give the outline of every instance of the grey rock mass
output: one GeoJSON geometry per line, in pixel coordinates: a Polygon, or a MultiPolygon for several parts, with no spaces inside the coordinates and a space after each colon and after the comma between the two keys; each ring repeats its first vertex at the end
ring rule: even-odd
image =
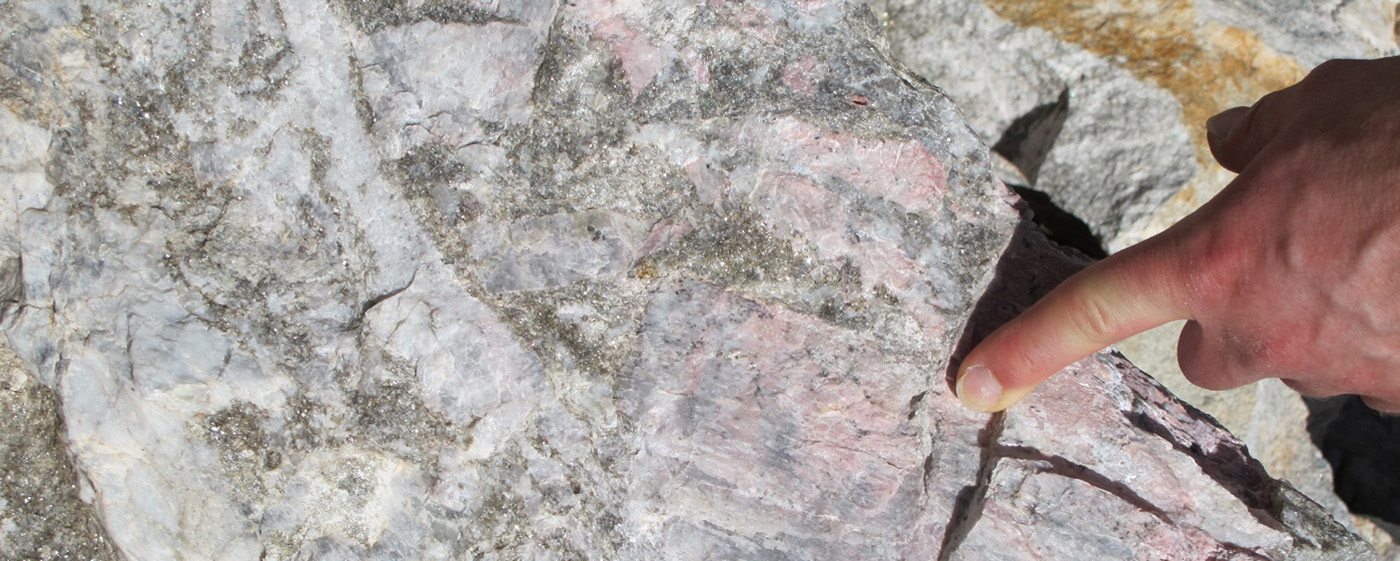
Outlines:
{"type": "Polygon", "coordinates": [[[0,5],[0,179],[0,310],[11,359],[5,384],[0,550],[6,557],[166,559],[1175,559],[1359,559],[1368,547],[1287,485],[1268,478],[1240,442],[1115,355],[1083,360],[1011,413],[987,417],[962,410],[944,379],[956,349],[1076,269],[1026,225],[1012,195],[993,179],[987,150],[947,97],[889,57],[879,22],[862,2],[347,0],[154,1],[16,0],[0,5]],[[24,496],[44,500],[62,519],[27,507],[24,496]]]}

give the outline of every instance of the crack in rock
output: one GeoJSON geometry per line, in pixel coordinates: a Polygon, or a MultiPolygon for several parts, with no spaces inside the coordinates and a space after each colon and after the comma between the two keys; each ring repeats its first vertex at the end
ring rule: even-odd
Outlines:
{"type": "Polygon", "coordinates": [[[979,432],[979,445],[981,449],[977,477],[973,485],[964,487],[958,494],[955,500],[952,516],[947,526],[937,561],[949,561],[970,533],[981,516],[987,490],[990,485],[993,472],[1000,457],[997,453],[997,443],[1005,427],[1005,412],[997,412],[992,415],[984,429],[979,432]]]}
{"type": "Polygon", "coordinates": [[[1058,455],[1049,454],[1029,446],[998,446],[992,450],[993,457],[1043,463],[1049,466],[1036,470],[1041,473],[1047,473],[1080,481],[1110,494],[1140,510],[1149,514],[1163,523],[1175,526],[1176,524],[1166,512],[1122,482],[1116,481],[1089,467],[1058,455]]]}

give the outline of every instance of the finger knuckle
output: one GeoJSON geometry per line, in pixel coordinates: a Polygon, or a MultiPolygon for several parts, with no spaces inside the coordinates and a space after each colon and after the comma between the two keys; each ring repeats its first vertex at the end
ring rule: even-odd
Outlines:
{"type": "Polygon", "coordinates": [[[1336,96],[1347,95],[1353,82],[1358,75],[1358,65],[1362,61],[1339,59],[1324,61],[1317,66],[1298,83],[1296,90],[1297,97],[1315,100],[1335,100],[1336,96]]]}
{"type": "Polygon", "coordinates": [[[1116,331],[1115,315],[1111,305],[1103,298],[1093,294],[1088,294],[1080,297],[1071,314],[1070,323],[1076,331],[1078,335],[1087,340],[1094,341],[1102,341],[1112,336],[1116,331]]]}
{"type": "Polygon", "coordinates": [[[1309,80],[1324,81],[1329,78],[1334,78],[1339,75],[1345,75],[1355,70],[1357,65],[1362,61],[1346,59],[1331,59],[1318,64],[1308,75],[1304,80],[1309,80]]]}

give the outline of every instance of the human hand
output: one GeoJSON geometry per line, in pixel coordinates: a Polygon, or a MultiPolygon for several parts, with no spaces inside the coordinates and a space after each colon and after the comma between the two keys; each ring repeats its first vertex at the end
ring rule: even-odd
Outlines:
{"type": "Polygon", "coordinates": [[[1219,195],[1163,233],[1102,260],[1064,282],[1042,300],[980,342],[961,362],[955,391],[969,408],[989,412],[1008,408],[1055,372],[1121,339],[1176,319],[1189,319],[1180,337],[1177,359],[1188,380],[1206,389],[1224,390],[1274,376],[1306,395],[1358,394],[1375,410],[1400,413],[1400,57],[1368,61],[1332,61],[1319,66],[1298,84],[1263,97],[1254,106],[1231,109],[1212,118],[1207,124],[1210,147],[1221,165],[1240,174],[1219,195]]]}

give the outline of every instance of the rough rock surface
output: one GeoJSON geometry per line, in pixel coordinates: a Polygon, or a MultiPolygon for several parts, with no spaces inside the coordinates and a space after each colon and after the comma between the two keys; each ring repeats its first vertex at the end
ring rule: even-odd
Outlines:
{"type": "Polygon", "coordinates": [[[115,558],[115,550],[106,539],[99,519],[90,504],[91,490],[77,474],[63,444],[59,416],[52,391],[41,385],[26,372],[13,352],[0,347],[0,462],[5,470],[0,490],[0,557],[7,559],[63,559],[108,560],[115,558]],[[88,501],[83,500],[84,493],[88,493],[88,501]]]}
{"type": "Polygon", "coordinates": [[[2,550],[16,557],[108,556],[135,559],[769,559],[1028,559],[1363,559],[1368,547],[1286,484],[1270,479],[1235,438],[1112,354],[1077,364],[1013,413],[985,417],[961,409],[944,380],[955,351],[1078,267],[1030,230],[992,175],[987,151],[943,94],[889,58],[877,20],[862,3],[815,0],[787,3],[287,0],[122,3],[34,0],[1,4],[0,169],[0,310],[8,343],[24,366],[17,405],[39,422],[5,424],[7,478],[3,498],[35,489],[70,519],[55,520],[5,502],[2,550]]]}
{"type": "Polygon", "coordinates": [[[1333,470],[1316,445],[1309,432],[1310,408],[1302,396],[1274,378],[1232,390],[1210,391],[1191,384],[1176,365],[1176,340],[1181,326],[1179,322],[1143,335],[1120,346],[1120,350],[1155,377],[1175,395],[1210,414],[1248,445],[1252,455],[1261,461],[1273,476],[1287,480],[1298,489],[1329,509],[1340,520],[1349,522],[1348,506],[1336,493],[1333,470]]]}
{"type": "Polygon", "coordinates": [[[1400,519],[1400,481],[1395,477],[1400,468],[1400,418],[1380,414],[1369,408],[1355,395],[1336,398],[1306,400],[1309,411],[1308,428],[1323,455],[1336,471],[1337,492],[1357,516],[1357,525],[1365,537],[1372,542],[1385,560],[1400,559],[1400,525],[1393,522],[1400,519]]]}
{"type": "Polygon", "coordinates": [[[1069,3],[1039,0],[876,0],[873,4],[888,28],[893,53],[919,74],[947,89],[984,140],[1020,167],[1034,188],[1049,194],[1056,204],[1085,221],[1108,250],[1121,249],[1169,226],[1218,192],[1233,176],[1214,164],[1205,141],[1204,121],[1229,106],[1248,105],[1266,93],[1292,84],[1318,63],[1333,58],[1364,58],[1397,53],[1394,31],[1396,4],[1393,0],[1329,1],[1097,0],[1069,3]]]}
{"type": "MultiPolygon", "coordinates": [[[[874,3],[889,29],[893,53],[926,78],[945,87],[982,137],[1024,173],[1001,174],[1009,182],[1045,192],[1051,201],[1036,210],[1052,220],[1056,204],[1084,221],[1102,246],[1117,250],[1158,232],[1208,200],[1234,177],[1213,162],[1204,138],[1204,119],[1225,108],[1252,103],[1259,96],[1294,82],[1322,60],[1395,54],[1395,2],[1390,0],[1342,1],[1224,2],[1212,0],[1048,2],[1016,0],[880,0],[874,3]]],[[[1308,407],[1297,393],[1273,380],[1226,392],[1207,392],[1188,383],[1177,366],[1175,348],[1181,324],[1173,324],[1125,341],[1117,348],[1184,399],[1214,416],[1243,439],[1274,476],[1286,479],[1345,519],[1345,504],[1334,494],[1331,468],[1307,437],[1308,407]]],[[[1047,224],[1087,251],[1093,248],[1057,224],[1047,224]]],[[[1400,560],[1400,547],[1390,555],[1400,560]]]]}

